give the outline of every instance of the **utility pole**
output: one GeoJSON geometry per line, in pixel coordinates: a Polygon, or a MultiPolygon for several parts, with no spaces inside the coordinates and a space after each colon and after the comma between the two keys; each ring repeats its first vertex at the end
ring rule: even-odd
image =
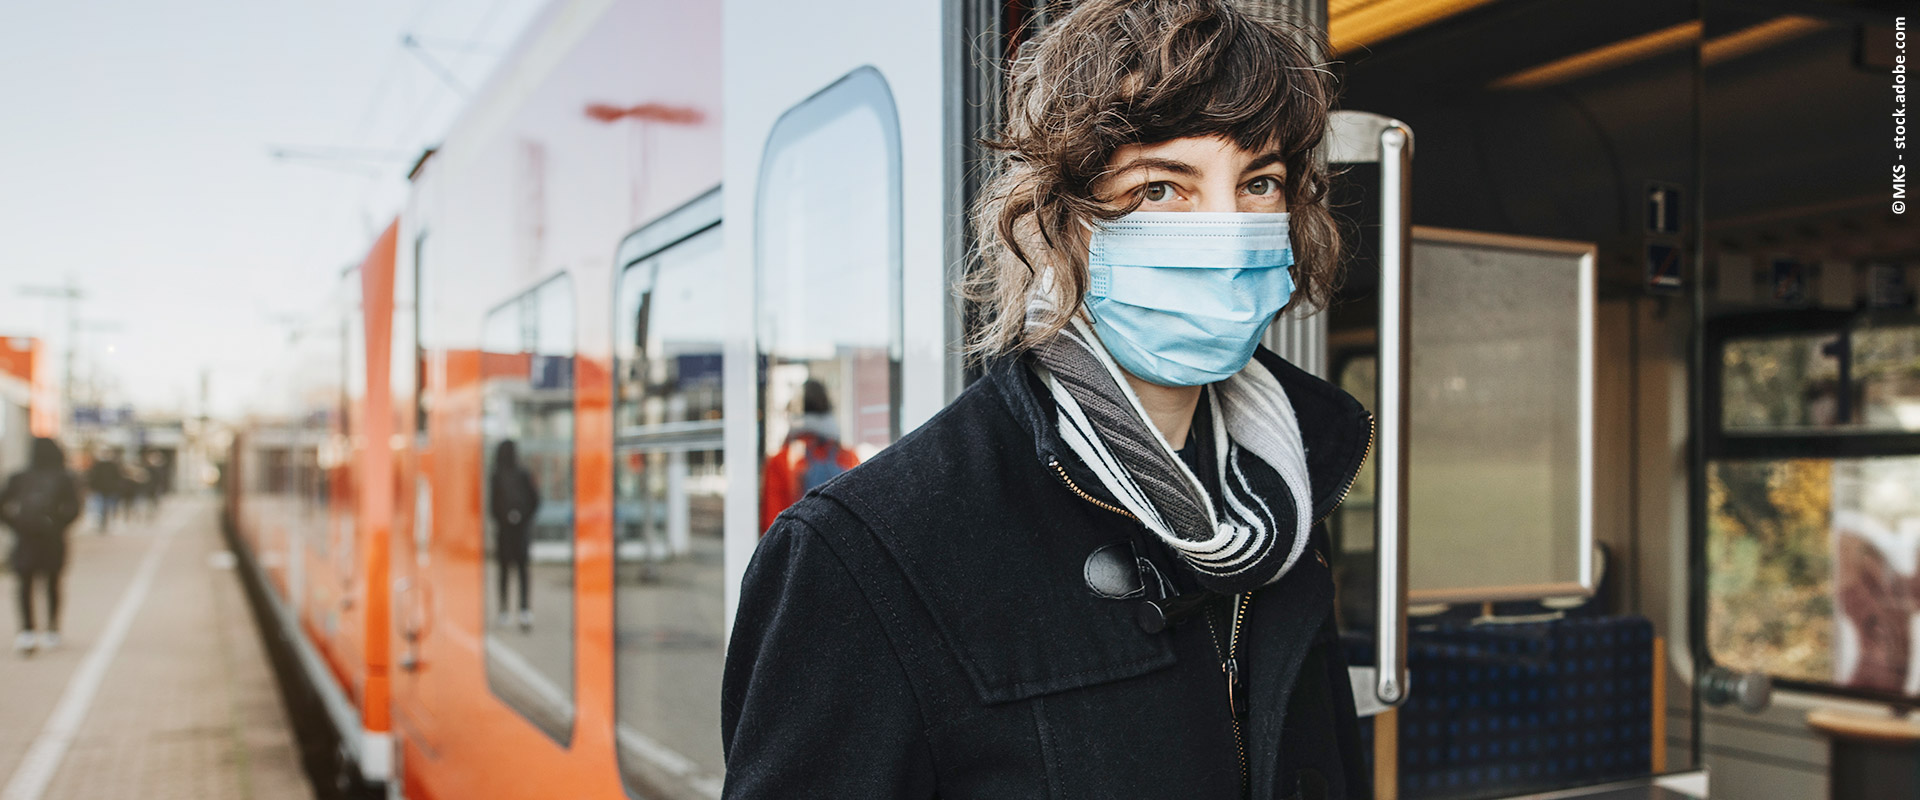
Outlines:
{"type": "MultiPolygon", "coordinates": [[[[101,406],[104,400],[102,381],[103,366],[99,358],[96,356],[89,359],[87,368],[88,402],[95,407],[101,406]]],[[[119,322],[108,320],[81,320],[69,327],[73,335],[78,337],[90,333],[116,333],[123,332],[124,328],[119,322]]],[[[79,349],[81,344],[77,337],[73,342],[73,349],[79,349]]]]}

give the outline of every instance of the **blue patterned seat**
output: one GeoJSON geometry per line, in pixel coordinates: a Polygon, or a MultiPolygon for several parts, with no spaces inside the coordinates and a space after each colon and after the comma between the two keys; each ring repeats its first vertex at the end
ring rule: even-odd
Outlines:
{"type": "MultiPolygon", "coordinates": [[[[1650,774],[1651,766],[1652,626],[1642,617],[1592,616],[1526,623],[1478,625],[1452,620],[1410,632],[1408,648],[1412,695],[1398,714],[1400,797],[1470,800],[1573,787],[1650,774]]],[[[1372,642],[1348,639],[1349,655],[1355,664],[1372,663],[1372,642]]],[[[1363,720],[1362,735],[1372,753],[1373,725],[1363,720]]]]}

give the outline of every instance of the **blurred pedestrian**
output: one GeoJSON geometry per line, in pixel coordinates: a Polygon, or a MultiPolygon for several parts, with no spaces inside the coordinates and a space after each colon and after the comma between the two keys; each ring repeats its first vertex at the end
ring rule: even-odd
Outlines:
{"type": "Polygon", "coordinates": [[[532,524],[541,502],[533,477],[519,462],[516,443],[508,439],[497,446],[489,486],[490,513],[495,529],[495,556],[498,573],[497,585],[499,607],[497,626],[505,627],[513,622],[509,594],[510,577],[516,577],[519,592],[518,621],[522,631],[531,629],[533,618],[530,607],[530,553],[532,524]]]}
{"type": "Polygon", "coordinates": [[[119,471],[114,507],[116,516],[123,522],[131,522],[134,518],[136,509],[135,504],[139,490],[139,480],[136,476],[136,472],[139,468],[137,459],[130,463],[125,459],[124,455],[116,453],[115,463],[119,471]]]}
{"type": "Polygon", "coordinates": [[[143,465],[140,459],[136,458],[124,467],[123,474],[121,503],[125,517],[130,520],[138,516],[145,519],[151,519],[150,506],[143,509],[151,483],[150,475],[143,465]]]}
{"type": "Polygon", "coordinates": [[[66,530],[81,513],[78,483],[66,469],[63,451],[53,439],[35,438],[28,468],[10,477],[0,492],[0,521],[14,530],[15,540],[9,562],[16,578],[20,628],[15,640],[15,651],[25,655],[59,645],[60,582],[66,559],[66,530]],[[45,628],[37,628],[33,597],[34,583],[43,583],[47,609],[45,628]]]}
{"type": "Polygon", "coordinates": [[[165,458],[160,452],[149,452],[144,459],[150,478],[145,487],[145,497],[150,513],[157,513],[161,497],[170,490],[171,482],[165,458]]]}
{"type": "Polygon", "coordinates": [[[97,513],[98,531],[103,534],[108,532],[112,518],[116,515],[123,490],[124,476],[117,453],[103,448],[98,453],[86,474],[87,489],[92,493],[97,513]]]}

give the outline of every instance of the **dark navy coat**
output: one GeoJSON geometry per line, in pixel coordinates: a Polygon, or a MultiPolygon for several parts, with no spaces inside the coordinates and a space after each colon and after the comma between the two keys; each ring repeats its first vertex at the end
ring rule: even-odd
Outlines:
{"type": "MultiPolygon", "coordinates": [[[[1054,403],[1021,360],[1004,358],[934,418],[869,461],[822,486],[779,517],[761,543],[746,573],[724,672],[722,716],[729,798],[1235,798],[1247,787],[1255,798],[1365,798],[1371,795],[1347,672],[1333,623],[1333,586],[1319,527],[1308,551],[1282,580],[1250,594],[1237,655],[1247,693],[1246,721],[1235,726],[1220,653],[1228,605],[1150,635],[1135,620],[1142,597],[1118,599],[1094,591],[1087,574],[1090,553],[1110,545],[1129,548],[1183,589],[1194,589],[1190,572],[1136,521],[1103,507],[1119,505],[1058,437],[1054,403]]],[[[1371,446],[1371,417],[1352,397],[1262,349],[1255,358],[1276,375],[1293,401],[1305,441],[1316,522],[1338,505],[1371,446]]]]}

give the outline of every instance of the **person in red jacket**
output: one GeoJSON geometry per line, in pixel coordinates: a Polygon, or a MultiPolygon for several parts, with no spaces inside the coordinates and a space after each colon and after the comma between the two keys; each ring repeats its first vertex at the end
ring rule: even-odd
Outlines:
{"type": "Polygon", "coordinates": [[[767,530],[779,514],[817,486],[859,464],[858,456],[841,445],[831,403],[825,385],[810,378],[803,384],[801,418],[790,431],[781,448],[767,459],[763,473],[761,505],[761,531],[767,530]]]}

